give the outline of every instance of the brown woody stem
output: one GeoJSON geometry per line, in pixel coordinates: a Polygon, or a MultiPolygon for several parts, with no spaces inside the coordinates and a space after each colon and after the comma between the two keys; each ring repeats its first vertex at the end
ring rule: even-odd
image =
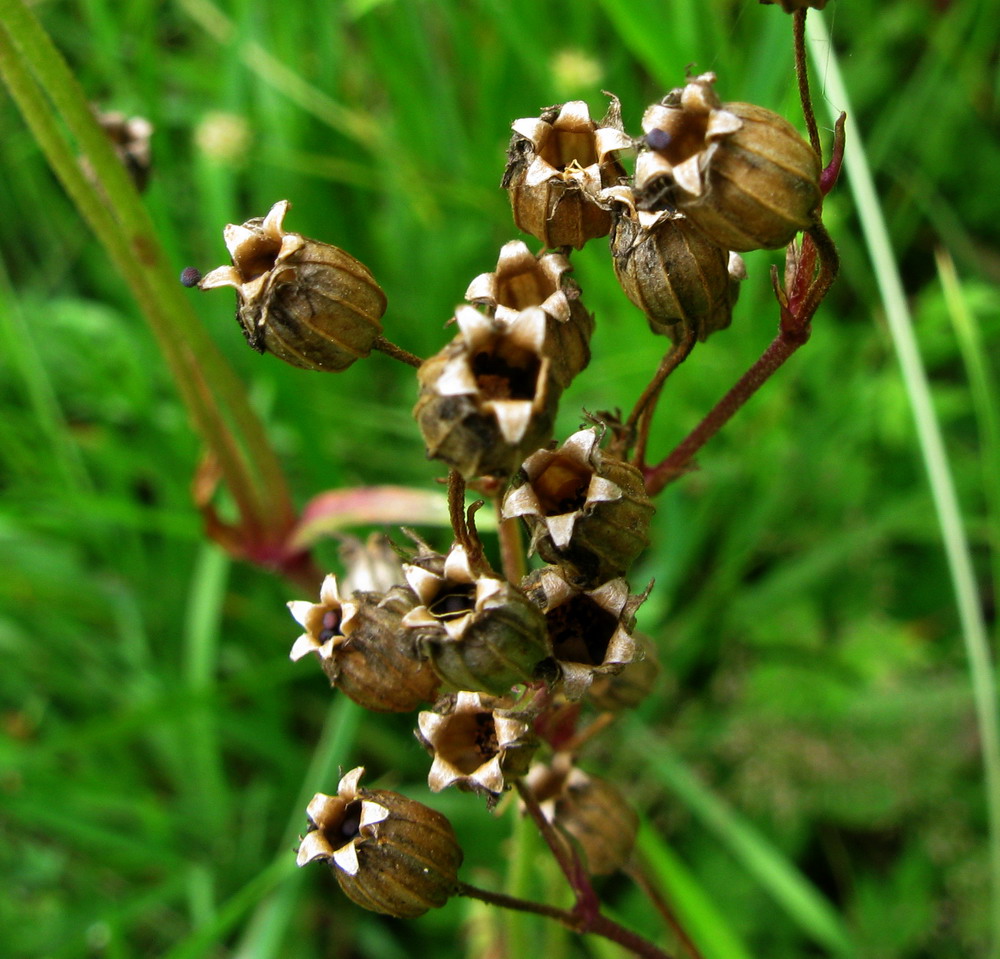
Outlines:
{"type": "Polygon", "coordinates": [[[393,343],[380,334],[375,340],[372,348],[394,359],[412,367],[419,368],[423,362],[421,358],[409,352],[393,343]]]}
{"type": "Polygon", "coordinates": [[[500,907],[541,915],[555,920],[575,932],[594,934],[615,942],[644,959],[673,959],[670,955],[639,935],[600,914],[585,922],[577,913],[551,906],[483,889],[459,881],[456,891],[457,894],[500,907]]]}

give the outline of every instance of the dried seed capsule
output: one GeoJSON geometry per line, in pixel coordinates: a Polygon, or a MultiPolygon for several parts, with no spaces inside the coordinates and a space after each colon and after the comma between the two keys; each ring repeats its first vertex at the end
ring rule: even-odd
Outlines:
{"type": "Polygon", "coordinates": [[[712,240],[726,250],[742,251],[786,246],[797,232],[812,225],[820,204],[818,156],[787,121],[771,111],[748,103],[721,103],[714,91],[715,75],[708,72],[669,93],[662,102],[648,107],[642,121],[646,146],[637,159],[635,179],[637,206],[647,209],[677,208],[712,240]]]}
{"type": "Polygon", "coordinates": [[[550,375],[551,361],[545,351],[546,313],[536,306],[520,312],[509,324],[486,316],[471,306],[459,306],[455,315],[461,333],[443,350],[423,363],[418,372],[421,393],[413,412],[425,440],[429,457],[442,459],[468,479],[480,476],[510,476],[530,450],[542,446],[550,439],[560,389],[550,375]]]}
{"type": "Polygon", "coordinates": [[[307,808],[310,829],[300,843],[296,861],[299,866],[317,860],[328,861],[344,894],[363,908],[400,918],[412,918],[443,905],[457,888],[457,872],[463,856],[452,827],[442,814],[392,791],[362,789],[358,783],[365,770],[359,766],[341,777],[336,797],[317,793],[307,808]]]}
{"type": "Polygon", "coordinates": [[[639,595],[630,595],[627,582],[621,578],[611,580],[594,589],[582,590],[572,585],[559,567],[549,566],[531,573],[521,584],[528,597],[543,611],[555,666],[560,676],[560,689],[569,700],[580,699],[596,676],[620,671],[623,667],[641,657],[642,652],[632,635],[635,625],[635,612],[648,595],[649,589],[639,595]]]}
{"type": "Polygon", "coordinates": [[[510,323],[523,311],[533,307],[540,307],[546,314],[545,351],[551,362],[551,376],[561,389],[567,387],[574,377],[586,367],[590,359],[589,341],[594,329],[594,320],[581,303],[579,286],[567,275],[572,268],[568,257],[554,252],[534,256],[522,241],[511,241],[502,247],[495,272],[478,275],[467,288],[466,298],[469,302],[484,306],[488,316],[510,323]]]}
{"type": "Polygon", "coordinates": [[[633,142],[622,130],[618,100],[613,98],[608,113],[600,125],[592,121],[587,103],[574,101],[544,109],[539,117],[519,119],[512,124],[513,134],[502,184],[509,192],[515,222],[519,229],[536,237],[547,247],[572,246],[579,249],[590,239],[607,235],[610,228],[610,214],[596,200],[601,189],[616,184],[626,173],[615,155],[618,151],[631,148],[633,142]]]}
{"type": "Polygon", "coordinates": [[[520,590],[503,580],[473,571],[465,549],[457,545],[448,553],[442,573],[414,565],[404,567],[408,582],[422,603],[404,616],[402,625],[413,630],[418,651],[429,659],[440,678],[458,689],[505,695],[514,684],[531,682],[535,676],[536,667],[550,655],[545,622],[539,611],[520,590]]]}
{"type": "Polygon", "coordinates": [[[638,817],[617,788],[607,781],[587,774],[573,766],[571,757],[564,753],[557,753],[549,765],[536,765],[529,771],[526,781],[547,818],[574,838],[583,850],[588,871],[593,875],[607,875],[623,867],[627,862],[634,846],[639,824],[638,817]]]}
{"type": "MultiPolygon", "coordinates": [[[[152,168],[151,139],[154,129],[150,121],[142,117],[128,117],[123,113],[116,111],[103,112],[94,108],[95,118],[111,142],[115,153],[135,185],[138,191],[143,192],[148,184],[152,168]]],[[[85,174],[92,182],[98,183],[90,164],[84,157],[82,165],[85,174]]]]}
{"type": "Polygon", "coordinates": [[[380,319],[386,308],[386,297],[366,266],[340,249],[284,230],[283,220],[291,205],[288,201],[278,201],[264,218],[251,219],[242,225],[229,224],[223,234],[234,265],[219,267],[204,276],[198,286],[203,290],[226,286],[235,287],[238,298],[237,317],[249,345],[258,352],[270,352],[291,365],[319,371],[341,371],[368,354],[381,330],[380,319]]]}
{"type": "Polygon", "coordinates": [[[454,697],[448,697],[433,710],[419,713],[417,738],[434,758],[427,781],[432,791],[437,792],[451,785],[486,796],[491,803],[509,786],[511,780],[525,774],[538,744],[530,724],[501,706],[501,702],[473,692],[460,692],[454,697]]]}
{"type": "Polygon", "coordinates": [[[623,575],[649,542],[648,531],[654,507],[645,490],[642,474],[634,467],[601,451],[596,429],[578,430],[556,450],[539,450],[524,462],[521,472],[503,501],[503,518],[523,517],[532,533],[531,548],[549,562],[562,566],[566,577],[581,585],[593,585],[623,575]]]}
{"type": "Polygon", "coordinates": [[[611,236],[611,249],[616,277],[630,301],[645,313],[651,330],[678,342],[687,331],[703,341],[712,333],[730,326],[733,307],[739,292],[739,281],[746,276],[742,258],[722,249],[680,213],[637,211],[632,204],[616,204],[616,214],[611,236]]]}
{"type": "Polygon", "coordinates": [[[353,700],[368,709],[385,712],[408,712],[437,699],[440,681],[429,664],[417,655],[411,633],[402,626],[402,616],[417,604],[416,596],[403,586],[394,587],[384,596],[375,593],[355,592],[350,600],[341,600],[336,577],[328,575],[321,589],[320,604],[294,600],[288,604],[293,615],[306,631],[293,644],[290,659],[297,660],[310,652],[317,653],[331,684],[353,700]]]}

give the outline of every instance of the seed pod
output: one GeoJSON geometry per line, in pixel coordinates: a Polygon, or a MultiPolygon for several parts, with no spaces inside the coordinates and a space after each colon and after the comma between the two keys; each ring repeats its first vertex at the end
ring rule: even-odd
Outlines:
{"type": "Polygon", "coordinates": [[[637,204],[642,209],[664,209],[674,205],[713,241],[725,249],[739,252],[762,248],[773,249],[787,245],[797,232],[813,224],[820,204],[818,156],[787,121],[771,111],[747,103],[721,103],[713,89],[715,75],[708,72],[670,93],[662,102],[648,107],[642,121],[646,146],[637,159],[635,181],[637,204]]]}
{"type": "Polygon", "coordinates": [[[500,696],[508,693],[514,684],[532,682],[538,665],[550,655],[544,619],[539,611],[520,590],[505,581],[473,570],[464,547],[455,545],[448,554],[442,573],[412,565],[404,567],[408,582],[422,603],[404,616],[402,625],[415,631],[417,651],[428,658],[442,680],[461,690],[482,691],[500,696]]]}
{"type": "Polygon", "coordinates": [[[406,587],[394,587],[384,596],[375,593],[355,592],[350,600],[340,600],[336,577],[330,575],[324,580],[319,605],[297,600],[288,604],[293,615],[306,631],[294,644],[289,658],[297,660],[310,652],[316,652],[332,685],[365,708],[383,712],[409,712],[436,699],[441,682],[428,663],[417,656],[411,632],[402,627],[402,616],[417,604],[416,596],[406,587]]]}
{"type": "Polygon", "coordinates": [[[640,470],[601,451],[596,429],[577,431],[556,450],[539,450],[527,459],[502,505],[502,518],[523,517],[532,533],[531,548],[550,563],[560,565],[566,578],[579,585],[595,585],[623,575],[649,542],[648,531],[655,508],[647,494],[640,470]]]}
{"type": "Polygon", "coordinates": [[[560,388],[566,388],[575,376],[586,367],[590,359],[589,341],[594,329],[594,320],[581,303],[579,286],[567,275],[572,268],[568,257],[554,252],[534,256],[522,241],[511,241],[502,247],[495,272],[478,275],[467,288],[466,298],[469,302],[486,307],[486,315],[510,323],[523,311],[533,307],[540,307],[546,315],[545,334],[545,354],[551,360],[550,375],[560,388]]]}
{"type": "Polygon", "coordinates": [[[739,254],[730,254],[711,240],[681,213],[638,211],[632,206],[617,205],[611,237],[611,249],[616,277],[630,301],[644,311],[652,332],[668,336],[676,344],[687,331],[703,341],[712,333],[730,326],[733,307],[739,292],[739,280],[745,278],[745,268],[739,254]]]}
{"type": "Polygon", "coordinates": [[[469,479],[485,475],[507,477],[515,470],[528,452],[545,444],[550,438],[560,390],[550,375],[551,361],[545,353],[546,314],[538,307],[528,308],[508,324],[483,315],[468,305],[457,307],[456,318],[461,333],[445,349],[424,362],[417,373],[421,391],[413,412],[431,457],[441,459],[469,479]]]}
{"type": "Polygon", "coordinates": [[[639,595],[630,595],[627,582],[621,578],[611,580],[594,589],[582,590],[572,585],[559,567],[549,566],[528,575],[522,582],[522,587],[529,597],[543,612],[555,666],[560,678],[560,690],[570,700],[580,699],[597,676],[617,672],[643,655],[632,635],[635,625],[635,612],[648,595],[649,589],[639,595]]]}
{"type": "MultiPolygon", "coordinates": [[[[142,117],[128,117],[123,113],[116,111],[103,112],[95,108],[94,111],[96,120],[112,144],[115,153],[140,193],[147,187],[152,169],[151,139],[154,129],[150,121],[142,117]]],[[[97,185],[98,181],[88,160],[83,157],[81,164],[84,173],[92,183],[97,185]]]]}
{"type": "Polygon", "coordinates": [[[538,744],[530,724],[503,707],[501,702],[478,693],[460,692],[454,697],[448,697],[431,711],[420,712],[417,739],[434,758],[427,781],[432,791],[437,792],[451,785],[485,796],[492,805],[512,780],[525,774],[538,744]]]}
{"type": "Polygon", "coordinates": [[[627,862],[634,846],[639,824],[638,817],[617,788],[606,780],[591,776],[572,765],[572,759],[566,753],[557,753],[549,766],[538,764],[530,770],[526,781],[538,801],[543,812],[551,822],[571,835],[579,844],[584,854],[588,871],[593,875],[608,875],[623,867],[627,862]]]}
{"type": "Polygon", "coordinates": [[[536,237],[547,247],[572,246],[579,249],[590,239],[607,235],[610,228],[610,213],[596,201],[601,188],[613,185],[625,177],[625,171],[615,155],[618,151],[632,148],[632,140],[622,131],[618,101],[613,97],[608,113],[600,125],[591,120],[588,105],[582,101],[573,101],[544,109],[539,117],[519,119],[511,125],[514,132],[508,152],[508,162],[501,184],[509,192],[515,222],[519,229],[536,237]]]}
{"type": "Polygon", "coordinates": [[[344,894],[363,908],[400,918],[412,918],[443,905],[457,888],[457,874],[463,855],[452,827],[442,814],[392,791],[362,789],[358,783],[365,770],[359,766],[341,777],[336,796],[315,794],[307,809],[310,829],[300,843],[296,861],[299,866],[317,860],[328,861],[344,894]]]}
{"type": "Polygon", "coordinates": [[[291,365],[319,371],[341,371],[368,354],[381,330],[380,319],[386,308],[386,297],[365,265],[338,248],[285,231],[282,223],[291,203],[279,200],[265,217],[252,219],[241,225],[228,224],[223,234],[234,265],[219,267],[204,276],[198,286],[204,290],[230,285],[236,289],[238,300],[237,317],[249,345],[258,352],[270,352],[291,365]]]}

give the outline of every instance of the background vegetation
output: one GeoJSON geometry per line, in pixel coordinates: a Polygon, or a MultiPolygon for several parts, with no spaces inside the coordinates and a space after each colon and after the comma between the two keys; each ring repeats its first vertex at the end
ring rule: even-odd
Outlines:
{"type": "MultiPolygon", "coordinates": [[[[302,594],[266,571],[230,560],[204,539],[189,487],[201,452],[168,370],[127,289],[53,177],[16,109],[0,100],[0,570],[0,954],[15,957],[312,957],[495,956],[496,914],[461,901],[409,924],[360,913],[319,867],[296,873],[291,853],[307,795],[335,787],[337,766],[367,765],[369,780],[400,789],[450,815],[466,848],[465,876],[484,885],[517,882],[553,902],[564,895],[556,877],[508,812],[493,819],[468,795],[426,796],[426,757],[411,737],[412,717],[371,718],[329,691],[315,664],[286,658],[297,631],[283,603],[302,594]]],[[[624,786],[646,821],[640,844],[680,920],[706,957],[953,957],[985,954],[993,937],[986,791],[966,648],[912,415],[859,215],[846,181],[828,201],[827,223],[843,254],[844,273],[818,315],[812,341],[699,458],[700,470],[668,488],[658,504],[654,546],[633,577],[657,582],[639,622],[657,641],[664,677],[653,696],[583,761],[624,786]]],[[[499,245],[516,235],[499,182],[510,121],[566,99],[585,98],[597,113],[613,89],[633,132],[645,106],[682,81],[687,67],[717,71],[723,98],[755,101],[797,120],[789,17],[749,0],[438,0],[345,0],[321,5],[240,0],[42,0],[33,5],[94,103],[153,121],[155,166],[146,202],[174,265],[210,268],[226,259],[220,230],[290,198],[289,228],[342,246],[368,264],[388,294],[387,334],[421,356],[446,342],[445,323],[473,275],[492,268],[499,245]]],[[[824,15],[852,102],[847,134],[865,147],[943,430],[988,624],[994,624],[1000,465],[994,364],[1000,342],[997,45],[1000,23],[989,0],[833,0],[824,15]]],[[[300,372],[245,349],[227,292],[189,295],[265,421],[300,505],[321,490],[390,482],[431,489],[441,467],[427,461],[409,413],[415,394],[412,375],[379,355],[337,377],[300,372]]],[[[559,435],[576,428],[581,411],[629,406],[664,349],[617,287],[599,241],[573,257],[588,307],[597,317],[593,364],[562,400],[559,435]]],[[[768,343],[777,322],[767,272],[779,254],[754,254],[733,327],[702,346],[668,384],[652,448],[666,453],[768,343]]],[[[613,878],[602,887],[617,916],[674,949],[656,914],[627,881],[613,878]]],[[[530,922],[519,931],[549,958],[622,954],[530,922]]],[[[813,75],[822,124],[830,62],[821,52],[813,75]]],[[[339,569],[331,543],[320,549],[323,568],[339,569]]]]}

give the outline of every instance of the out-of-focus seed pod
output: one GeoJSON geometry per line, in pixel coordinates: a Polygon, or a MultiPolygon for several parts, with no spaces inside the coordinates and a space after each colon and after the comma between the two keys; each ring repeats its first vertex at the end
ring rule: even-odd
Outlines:
{"type": "Polygon", "coordinates": [[[546,314],[539,306],[523,310],[510,323],[487,317],[471,306],[462,305],[455,312],[460,334],[443,350],[423,363],[417,373],[421,392],[413,412],[425,441],[429,457],[441,459],[468,479],[483,476],[509,476],[529,452],[549,441],[560,390],[550,375],[551,362],[545,351],[546,314]]]}
{"type": "Polygon", "coordinates": [[[258,352],[270,352],[291,365],[318,371],[340,371],[369,354],[381,330],[380,320],[386,308],[386,297],[367,267],[341,249],[285,231],[282,221],[291,205],[288,201],[278,201],[264,218],[254,218],[241,225],[229,224],[223,234],[234,265],[219,267],[204,276],[198,286],[203,290],[226,286],[235,288],[238,299],[237,317],[249,345],[258,352]]]}
{"type": "Polygon", "coordinates": [[[579,249],[590,239],[607,235],[610,228],[610,213],[596,201],[600,191],[624,178],[626,172],[616,157],[617,152],[632,148],[632,140],[622,130],[618,100],[613,97],[608,113],[599,125],[591,119],[588,105],[582,101],[573,101],[544,109],[539,117],[519,119],[512,124],[513,134],[502,184],[509,192],[515,222],[519,229],[534,236],[548,247],[572,246],[579,249]]]}
{"type": "Polygon", "coordinates": [[[635,625],[635,612],[649,593],[630,595],[627,582],[621,578],[611,580],[594,589],[584,590],[573,586],[559,567],[549,566],[528,575],[522,582],[522,587],[532,601],[543,612],[554,662],[559,674],[559,688],[569,700],[580,699],[597,676],[617,672],[643,655],[632,635],[635,625]]]}
{"type": "Polygon", "coordinates": [[[513,685],[533,681],[538,665],[550,655],[544,617],[520,590],[503,580],[472,570],[465,548],[457,545],[448,553],[442,574],[414,565],[404,567],[408,582],[421,603],[403,617],[403,626],[413,630],[418,651],[429,659],[440,678],[459,690],[482,691],[502,697],[513,685]]]}
{"type": "Polygon", "coordinates": [[[678,208],[713,241],[726,250],[742,251],[786,246],[798,232],[814,223],[820,204],[820,158],[787,121],[768,109],[745,103],[721,103],[714,90],[715,75],[708,72],[669,93],[662,102],[648,107],[642,121],[646,147],[637,158],[635,180],[637,206],[646,209],[678,208]]]}
{"type": "Polygon", "coordinates": [[[495,272],[478,275],[467,288],[466,297],[468,301],[485,307],[487,315],[506,322],[512,322],[521,311],[534,307],[540,308],[546,313],[545,352],[551,362],[551,377],[562,388],[567,387],[574,377],[586,367],[590,359],[589,341],[594,329],[594,320],[581,303],[579,286],[567,275],[572,268],[568,257],[554,252],[534,256],[522,241],[510,241],[501,248],[495,272]]]}
{"type": "Polygon", "coordinates": [[[416,654],[411,632],[402,626],[402,616],[416,606],[417,598],[407,587],[395,586],[385,595],[357,591],[350,600],[341,600],[336,579],[330,574],[323,582],[319,604],[295,600],[287,605],[305,631],[293,645],[290,658],[297,660],[310,652],[316,652],[332,685],[365,708],[383,712],[409,712],[436,699],[441,682],[430,665],[416,654]]]}
{"type": "Polygon", "coordinates": [[[343,591],[350,594],[356,591],[380,593],[386,593],[393,587],[405,583],[401,560],[390,539],[382,533],[371,533],[363,543],[353,536],[342,536],[338,554],[346,570],[342,583],[343,591]]]}
{"type": "Polygon", "coordinates": [[[592,586],[623,575],[648,544],[650,522],[655,509],[646,491],[640,470],[601,451],[596,429],[579,430],[555,450],[539,450],[527,459],[502,505],[503,518],[523,517],[532,533],[531,548],[549,562],[563,567],[564,576],[575,584],[592,586]]]}
{"type": "Polygon", "coordinates": [[[824,9],[829,0],[758,0],[762,4],[772,4],[779,3],[786,12],[792,13],[800,9],[812,8],[819,9],[824,9]]]}
{"type": "Polygon", "coordinates": [[[530,724],[503,707],[502,702],[477,693],[460,692],[454,697],[448,697],[431,711],[420,712],[417,738],[434,758],[427,781],[432,791],[437,792],[451,785],[485,796],[491,805],[513,780],[526,772],[538,745],[530,724]]]}
{"type": "Polygon", "coordinates": [[[633,638],[642,651],[643,656],[624,667],[620,673],[597,675],[587,692],[587,699],[599,709],[611,712],[617,712],[637,707],[652,690],[660,673],[660,666],[656,657],[654,644],[649,637],[635,632],[633,638]]]}
{"type": "Polygon", "coordinates": [[[526,780],[546,817],[558,827],[570,834],[579,844],[584,854],[588,871],[593,875],[608,875],[623,867],[631,856],[639,826],[638,816],[617,788],[606,780],[591,776],[572,765],[572,759],[563,752],[553,757],[551,764],[533,766],[526,780]]]}
{"type": "Polygon", "coordinates": [[[307,809],[310,829],[300,843],[296,861],[299,867],[316,860],[328,861],[343,892],[354,902],[369,910],[401,918],[412,918],[443,905],[457,888],[457,872],[463,856],[453,829],[446,817],[420,803],[392,791],[362,789],[358,783],[365,770],[358,766],[341,778],[336,796],[315,794],[307,809]]]}
{"type": "MultiPolygon", "coordinates": [[[[139,192],[144,191],[148,184],[152,169],[151,139],[154,129],[150,121],[142,117],[127,117],[124,113],[116,111],[102,111],[94,107],[94,113],[97,121],[111,142],[115,152],[139,192]]],[[[92,183],[98,183],[88,159],[84,158],[80,163],[84,173],[92,183]]]]}
{"type": "Polygon", "coordinates": [[[733,307],[739,292],[739,282],[746,274],[742,258],[722,249],[681,213],[642,211],[629,204],[616,204],[615,222],[611,234],[611,249],[616,277],[630,301],[643,311],[653,332],[668,336],[675,344],[688,332],[703,341],[712,333],[730,326],[733,307]]]}

